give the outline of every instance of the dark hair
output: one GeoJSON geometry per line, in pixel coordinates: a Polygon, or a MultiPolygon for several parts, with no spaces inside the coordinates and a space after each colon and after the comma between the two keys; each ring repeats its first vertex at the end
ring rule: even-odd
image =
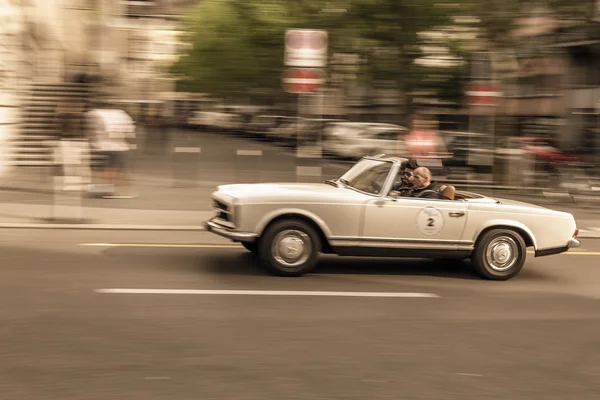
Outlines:
{"type": "Polygon", "coordinates": [[[418,168],[419,167],[417,161],[415,160],[409,160],[404,164],[403,169],[410,169],[414,170],[418,168]]]}

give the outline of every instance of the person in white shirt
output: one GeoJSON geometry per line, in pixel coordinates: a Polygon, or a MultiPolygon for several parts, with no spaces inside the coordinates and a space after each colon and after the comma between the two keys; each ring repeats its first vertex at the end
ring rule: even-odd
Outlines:
{"type": "Polygon", "coordinates": [[[131,117],[124,110],[114,109],[95,109],[89,113],[89,122],[92,127],[91,131],[94,132],[93,144],[96,149],[103,157],[103,172],[105,184],[109,185],[108,191],[112,192],[102,197],[111,198],[129,198],[134,197],[131,193],[127,195],[118,195],[115,190],[118,176],[130,192],[131,187],[129,175],[127,171],[127,161],[130,148],[129,140],[135,139],[135,124],[131,117]]]}

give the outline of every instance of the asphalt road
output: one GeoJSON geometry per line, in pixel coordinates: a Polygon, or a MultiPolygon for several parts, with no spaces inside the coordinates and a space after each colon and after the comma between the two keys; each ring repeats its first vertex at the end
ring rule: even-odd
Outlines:
{"type": "Polygon", "coordinates": [[[278,278],[263,273],[253,255],[227,241],[206,233],[144,232],[52,231],[0,230],[0,399],[11,399],[361,399],[597,399],[600,395],[600,241],[585,240],[578,253],[534,259],[531,255],[521,275],[508,282],[484,282],[471,274],[466,263],[443,265],[427,260],[347,259],[332,256],[323,258],[316,273],[300,278],[278,278]],[[229,292],[195,292],[191,294],[137,294],[101,293],[100,289],[132,289],[225,290],[229,292]],[[317,296],[321,292],[369,293],[433,294],[437,297],[363,297],[317,296]],[[231,292],[238,291],[313,291],[312,296],[267,292],[231,292]]]}

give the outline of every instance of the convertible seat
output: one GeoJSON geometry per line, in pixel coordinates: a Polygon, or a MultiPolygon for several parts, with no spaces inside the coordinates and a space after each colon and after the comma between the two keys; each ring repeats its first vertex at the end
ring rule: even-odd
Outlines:
{"type": "Polygon", "coordinates": [[[450,200],[454,200],[456,191],[454,186],[450,185],[442,185],[440,188],[440,193],[446,198],[450,200]]]}

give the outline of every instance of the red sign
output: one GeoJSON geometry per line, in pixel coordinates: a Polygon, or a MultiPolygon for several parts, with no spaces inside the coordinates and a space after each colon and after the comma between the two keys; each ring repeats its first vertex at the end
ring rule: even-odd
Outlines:
{"type": "Polygon", "coordinates": [[[290,93],[308,93],[317,91],[324,81],[324,74],[322,70],[318,69],[289,69],[284,72],[283,77],[283,86],[286,91],[290,93]]]}
{"type": "Polygon", "coordinates": [[[495,105],[498,103],[498,99],[503,95],[498,89],[496,85],[492,83],[473,83],[468,86],[466,91],[467,99],[469,105],[495,105]]]}

